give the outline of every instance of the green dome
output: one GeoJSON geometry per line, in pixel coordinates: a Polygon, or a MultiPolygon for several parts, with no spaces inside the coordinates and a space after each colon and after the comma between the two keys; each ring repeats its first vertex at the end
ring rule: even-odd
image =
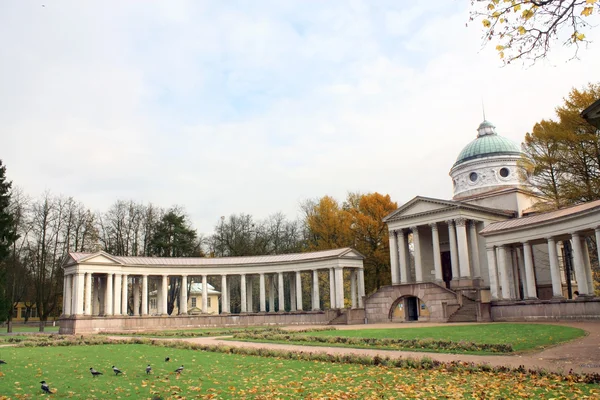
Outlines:
{"type": "Polygon", "coordinates": [[[495,130],[495,126],[491,123],[487,121],[483,121],[478,128],[478,137],[463,148],[456,160],[454,167],[469,160],[496,155],[520,155],[521,151],[519,145],[509,139],[498,135],[495,130]]]}

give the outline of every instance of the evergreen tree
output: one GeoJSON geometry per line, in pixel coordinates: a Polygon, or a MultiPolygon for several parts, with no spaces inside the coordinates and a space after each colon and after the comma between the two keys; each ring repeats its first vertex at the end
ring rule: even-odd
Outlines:
{"type": "Polygon", "coordinates": [[[17,235],[14,229],[14,224],[13,217],[9,210],[11,189],[11,182],[7,181],[5,175],[6,169],[3,165],[0,159],[0,321],[6,321],[11,307],[11,303],[7,296],[6,279],[6,262],[10,253],[10,249],[12,245],[17,238],[17,235]]]}

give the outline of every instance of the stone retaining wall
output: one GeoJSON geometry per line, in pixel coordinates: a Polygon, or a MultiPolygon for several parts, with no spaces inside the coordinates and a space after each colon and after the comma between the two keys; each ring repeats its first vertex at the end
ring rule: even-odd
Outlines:
{"type": "Polygon", "coordinates": [[[95,316],[71,317],[61,318],[59,333],[66,334],[96,333],[101,332],[167,330],[174,329],[195,328],[230,327],[265,326],[274,325],[324,325],[337,316],[337,311],[328,310],[324,311],[314,311],[287,313],[260,313],[216,315],[158,316],[146,316],[142,317],[124,316],[100,317],[95,316]]]}
{"type": "Polygon", "coordinates": [[[600,298],[596,297],[592,298],[583,298],[581,297],[575,300],[538,300],[516,301],[496,301],[491,303],[491,316],[493,321],[515,321],[560,320],[600,320],[600,298]]]}

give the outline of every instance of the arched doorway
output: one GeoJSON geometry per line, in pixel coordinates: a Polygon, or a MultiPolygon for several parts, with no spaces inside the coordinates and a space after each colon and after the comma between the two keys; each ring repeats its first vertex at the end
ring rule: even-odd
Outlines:
{"type": "Polygon", "coordinates": [[[425,303],[417,297],[410,295],[399,297],[395,302],[394,302],[389,312],[389,320],[399,322],[408,321],[418,321],[420,313],[420,308],[425,309],[425,303]]]}

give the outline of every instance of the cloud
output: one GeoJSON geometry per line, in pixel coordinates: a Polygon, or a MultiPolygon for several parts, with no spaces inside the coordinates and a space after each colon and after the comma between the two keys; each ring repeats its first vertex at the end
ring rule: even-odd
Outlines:
{"type": "MultiPolygon", "coordinates": [[[[555,107],[573,86],[580,86],[595,78],[600,62],[600,31],[596,30],[593,44],[574,62],[543,62],[529,68],[511,66],[502,68],[493,48],[482,49],[478,27],[465,28],[469,5],[441,0],[424,5],[360,2],[175,2],[113,3],[109,8],[105,2],[55,2],[42,7],[32,1],[3,5],[0,11],[0,58],[10,61],[0,64],[0,134],[2,153],[10,178],[34,197],[46,189],[75,197],[93,209],[104,210],[117,199],[135,199],[167,207],[176,203],[186,208],[200,232],[210,233],[221,216],[245,211],[260,219],[280,210],[294,219],[300,201],[329,194],[342,200],[348,191],[389,193],[399,204],[419,194],[450,199],[452,190],[448,172],[461,149],[475,137],[484,100],[487,116],[502,134],[518,142],[538,119],[551,117],[555,107]]],[[[556,50],[556,60],[565,60],[565,48],[556,50]]]]}

